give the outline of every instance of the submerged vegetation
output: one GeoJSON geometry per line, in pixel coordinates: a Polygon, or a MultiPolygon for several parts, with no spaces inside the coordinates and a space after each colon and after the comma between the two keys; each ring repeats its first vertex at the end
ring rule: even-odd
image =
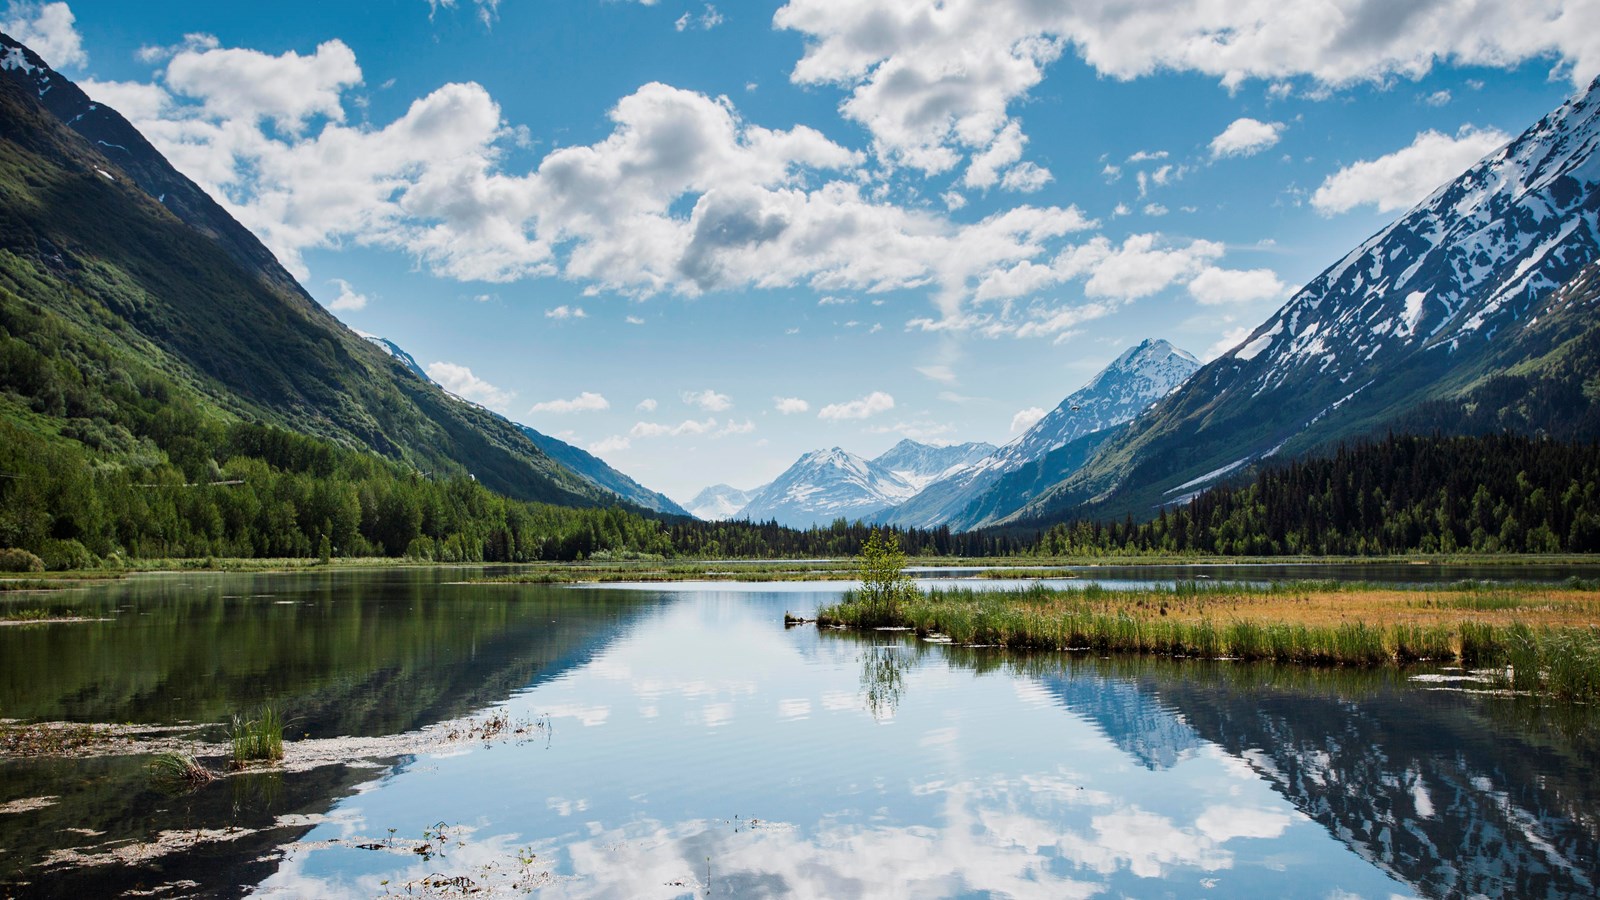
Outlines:
{"type": "Polygon", "coordinates": [[[989,645],[1023,650],[1076,651],[1272,661],[1302,665],[1373,667],[1426,661],[1460,663],[1513,690],[1543,692],[1564,700],[1600,700],[1600,592],[1589,585],[1565,588],[1463,585],[1412,590],[1318,582],[1253,587],[1225,584],[1180,583],[1168,588],[1114,590],[1091,584],[1080,590],[1029,589],[1009,592],[955,590],[914,593],[901,602],[892,617],[860,592],[849,592],[841,602],[819,611],[818,625],[863,628],[895,626],[911,628],[920,636],[968,645],[989,645]]]}

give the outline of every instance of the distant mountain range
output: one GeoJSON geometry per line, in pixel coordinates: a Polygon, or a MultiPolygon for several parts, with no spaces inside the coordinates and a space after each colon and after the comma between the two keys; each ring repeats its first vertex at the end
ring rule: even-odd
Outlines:
{"type": "Polygon", "coordinates": [[[905,439],[871,461],[836,447],[805,454],[775,480],[745,493],[724,484],[705,489],[688,504],[691,511],[702,518],[719,519],[747,518],[755,522],[774,520],[789,527],[803,528],[830,523],[836,519],[873,520],[892,505],[917,493],[925,485],[968,467],[995,451],[994,445],[979,442],[940,446],[905,439]]]}
{"type": "Polygon", "coordinates": [[[872,521],[886,508],[913,495],[917,490],[912,483],[872,461],[835,447],[806,453],[772,482],[755,490],[738,517],[760,522],[772,520],[789,527],[802,528],[826,524],[836,519],[872,521]]]}
{"type": "Polygon", "coordinates": [[[1018,509],[1039,492],[1077,467],[1108,435],[1178,387],[1201,364],[1194,357],[1163,340],[1147,340],[1129,349],[1015,440],[1002,447],[981,443],[935,446],[907,439],[870,461],[837,448],[806,454],[774,481],[740,497],[724,486],[708,489],[689,504],[691,511],[705,510],[708,518],[749,518],[756,521],[774,520],[799,527],[826,523],[840,517],[922,528],[946,526],[959,531],[978,526],[1018,509]]]}
{"type": "Polygon", "coordinates": [[[989,524],[1018,510],[1042,491],[1073,472],[1109,435],[1110,431],[1130,421],[1177,388],[1201,366],[1197,358],[1163,340],[1147,339],[1125,352],[1016,439],[969,467],[943,476],[884,515],[884,522],[907,527],[947,526],[958,532],[989,524]]]}
{"type": "Polygon", "coordinates": [[[909,439],[904,439],[889,450],[872,460],[873,464],[888,470],[919,491],[934,482],[970,467],[997,451],[994,445],[982,442],[972,442],[939,446],[922,443],[909,439]]]}
{"type": "Polygon", "coordinates": [[[719,484],[705,488],[685,504],[690,514],[702,520],[717,521],[734,519],[749,502],[753,492],[741,490],[726,484],[719,484]]]}

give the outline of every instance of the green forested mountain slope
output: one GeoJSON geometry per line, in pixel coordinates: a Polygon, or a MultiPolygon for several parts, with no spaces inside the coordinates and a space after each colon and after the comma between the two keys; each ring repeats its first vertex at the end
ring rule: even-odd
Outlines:
{"type": "Polygon", "coordinates": [[[160,157],[113,111],[93,103],[29,52],[0,35],[8,66],[0,74],[0,308],[8,322],[0,406],[22,430],[62,438],[98,428],[127,445],[107,407],[116,384],[140,398],[140,376],[151,375],[211,420],[261,420],[444,475],[472,475],[488,487],[509,497],[571,505],[612,503],[614,497],[553,461],[510,421],[454,397],[405,370],[329,315],[300,288],[253,236],[160,157]],[[29,353],[67,364],[64,382],[30,372],[29,353]],[[65,111],[81,109],[73,123],[96,137],[92,142],[40,103],[40,95],[65,111]],[[73,397],[38,396],[44,382],[54,382],[73,397]]]}

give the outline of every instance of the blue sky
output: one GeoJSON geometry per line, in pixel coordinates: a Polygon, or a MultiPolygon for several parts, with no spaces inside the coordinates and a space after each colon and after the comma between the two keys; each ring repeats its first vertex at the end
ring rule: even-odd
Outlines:
{"type": "Polygon", "coordinates": [[[834,0],[722,3],[614,0],[406,0],[267,4],[80,0],[7,5],[4,27],[136,124],[183,170],[224,202],[350,327],[397,341],[454,391],[591,451],[680,502],[712,482],[756,487],[810,449],[836,445],[872,457],[902,438],[1004,443],[1134,342],[1160,336],[1207,359],[1232,346],[1311,277],[1438,185],[1536,120],[1600,71],[1600,11],[1593,2],[1286,0],[1241,3],[834,0]]]}

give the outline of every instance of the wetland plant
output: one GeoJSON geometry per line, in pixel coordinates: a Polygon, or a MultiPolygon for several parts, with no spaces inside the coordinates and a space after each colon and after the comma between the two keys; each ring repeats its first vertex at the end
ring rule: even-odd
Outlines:
{"type": "Polygon", "coordinates": [[[158,754],[149,765],[152,780],[163,786],[176,787],[194,787],[208,783],[215,779],[216,775],[197,760],[193,755],[186,752],[175,751],[158,754]]]}
{"type": "Polygon", "coordinates": [[[921,596],[910,576],[905,573],[906,558],[896,534],[875,529],[869,535],[856,562],[862,584],[861,589],[846,593],[845,603],[854,607],[856,624],[867,627],[896,624],[900,618],[904,604],[921,596]]]}
{"type": "Polygon", "coordinates": [[[264,704],[257,712],[256,717],[248,718],[236,713],[231,720],[232,765],[236,768],[243,768],[253,762],[261,761],[276,762],[284,757],[283,734],[287,724],[279,710],[273,704],[264,704]]]}
{"type": "MultiPolygon", "coordinates": [[[[1117,591],[1090,584],[1080,591],[1055,591],[1036,586],[1015,592],[944,591],[937,593],[909,592],[887,607],[848,593],[844,601],[818,611],[818,625],[863,628],[902,626],[943,643],[1050,651],[1086,650],[1105,655],[1117,653],[1272,661],[1310,666],[1380,667],[1425,661],[1444,663],[1458,659],[1467,668],[1500,670],[1499,680],[1514,691],[1541,694],[1563,701],[1591,702],[1600,699],[1600,628],[1561,624],[1491,623],[1475,619],[1368,624],[1362,620],[1295,622],[1309,584],[1248,590],[1182,585],[1152,590],[1117,591]],[[1225,618],[1256,609],[1258,618],[1225,618]],[[1283,619],[1261,621],[1262,610],[1283,619]]],[[[1433,608],[1455,605],[1471,614],[1485,611],[1560,612],[1559,600],[1528,601],[1508,593],[1457,605],[1458,598],[1428,599],[1433,608]]],[[[1353,589],[1344,586],[1338,593],[1353,596],[1353,589]]]]}

